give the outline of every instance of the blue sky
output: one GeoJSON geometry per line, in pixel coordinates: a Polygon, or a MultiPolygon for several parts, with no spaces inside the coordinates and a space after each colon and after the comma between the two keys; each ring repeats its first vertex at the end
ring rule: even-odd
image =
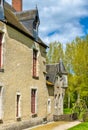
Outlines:
{"type": "MultiPolygon", "coordinates": [[[[43,41],[47,44],[51,43],[49,42],[59,41],[65,45],[68,42],[72,41],[77,36],[81,37],[85,37],[86,34],[88,34],[88,0],[54,0],[23,0],[23,10],[26,10],[35,9],[36,5],[37,4],[39,12],[40,20],[39,35],[43,41]]],[[[6,0],[7,2],[11,4],[11,0],[6,0]]]]}

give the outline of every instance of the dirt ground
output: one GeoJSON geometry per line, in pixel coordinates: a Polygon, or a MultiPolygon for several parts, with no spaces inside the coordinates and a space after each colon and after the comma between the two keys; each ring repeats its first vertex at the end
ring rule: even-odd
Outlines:
{"type": "Polygon", "coordinates": [[[79,121],[69,122],[60,121],[58,122],[53,122],[46,124],[45,124],[38,126],[26,129],[24,130],[65,130],[76,125],[80,123],[79,121]]]}
{"type": "Polygon", "coordinates": [[[67,129],[72,127],[81,123],[82,122],[76,121],[72,122],[71,122],[61,125],[60,125],[54,128],[53,130],[67,130],[67,129]]]}

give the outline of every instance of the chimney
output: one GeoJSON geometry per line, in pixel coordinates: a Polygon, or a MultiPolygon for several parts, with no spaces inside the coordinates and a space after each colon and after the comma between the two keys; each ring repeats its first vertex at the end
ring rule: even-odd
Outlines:
{"type": "Polygon", "coordinates": [[[22,0],[12,0],[12,7],[18,12],[22,11],[22,0]]]}

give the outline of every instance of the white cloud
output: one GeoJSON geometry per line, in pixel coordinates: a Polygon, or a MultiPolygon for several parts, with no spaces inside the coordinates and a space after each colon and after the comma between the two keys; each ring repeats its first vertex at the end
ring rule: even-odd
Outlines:
{"type": "MultiPolygon", "coordinates": [[[[34,9],[36,7],[36,3],[37,4],[39,11],[40,20],[39,35],[41,36],[42,40],[48,43],[52,41],[59,41],[63,43],[64,43],[68,42],[72,40],[77,36],[81,36],[85,35],[83,28],[83,25],[80,24],[80,18],[82,18],[86,16],[88,16],[88,1],[86,0],[56,0],[58,1],[52,0],[35,0],[29,1],[31,0],[24,0],[23,2],[25,11],[27,9],[34,9]],[[56,32],[51,35],[48,35],[52,32],[56,32]]],[[[6,0],[9,1],[11,2],[11,0],[6,0]]]]}

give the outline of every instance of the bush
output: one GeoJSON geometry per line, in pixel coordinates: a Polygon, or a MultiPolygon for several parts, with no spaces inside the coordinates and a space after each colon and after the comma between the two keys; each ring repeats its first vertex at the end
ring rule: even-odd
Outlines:
{"type": "Polygon", "coordinates": [[[69,108],[64,108],[64,114],[71,114],[71,109],[69,108]]]}
{"type": "Polygon", "coordinates": [[[85,122],[88,122],[88,110],[84,113],[83,118],[84,123],[85,122]]]}
{"type": "Polygon", "coordinates": [[[78,119],[84,121],[82,120],[86,120],[82,118],[86,117],[85,118],[87,117],[84,116],[87,110],[87,108],[86,104],[84,100],[80,99],[78,103],[78,100],[77,102],[73,104],[72,111],[72,113],[77,113],[78,117],[78,119]]]}

